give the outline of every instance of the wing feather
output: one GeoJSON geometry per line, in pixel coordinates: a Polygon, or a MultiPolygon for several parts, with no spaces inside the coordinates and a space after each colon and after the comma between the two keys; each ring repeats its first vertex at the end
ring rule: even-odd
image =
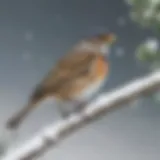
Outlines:
{"type": "Polygon", "coordinates": [[[43,79],[40,84],[39,82],[38,89],[39,90],[47,95],[49,94],[53,95],[55,94],[60,97],[64,96],[70,98],[68,97],[72,94],[68,94],[68,93],[73,91],[77,84],[80,85],[80,81],[82,80],[82,81],[86,79],[92,72],[91,70],[94,63],[96,59],[97,56],[98,55],[90,52],[84,52],[82,53],[72,54],[68,55],[61,59],[59,61],[55,67],[51,69],[44,79],[43,79]]]}

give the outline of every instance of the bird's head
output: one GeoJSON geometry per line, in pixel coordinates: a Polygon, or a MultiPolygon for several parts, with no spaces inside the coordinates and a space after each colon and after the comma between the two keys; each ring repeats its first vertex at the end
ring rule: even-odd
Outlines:
{"type": "Polygon", "coordinates": [[[87,51],[100,52],[104,54],[109,54],[109,50],[111,46],[115,43],[116,39],[116,38],[115,34],[111,33],[102,33],[104,34],[100,34],[92,36],[88,38],[86,38],[81,41],[73,48],[80,51],[87,51]]]}
{"type": "Polygon", "coordinates": [[[88,40],[89,44],[90,42],[92,46],[93,44],[93,48],[97,49],[98,50],[104,54],[108,54],[110,48],[116,41],[116,35],[112,33],[106,33],[104,34],[100,34],[89,38],[88,40]]]}

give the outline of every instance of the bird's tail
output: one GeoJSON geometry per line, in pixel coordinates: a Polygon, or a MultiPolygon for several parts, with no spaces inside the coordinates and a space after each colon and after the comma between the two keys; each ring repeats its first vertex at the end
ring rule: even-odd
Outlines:
{"type": "Polygon", "coordinates": [[[18,134],[18,130],[17,130],[19,126],[27,115],[28,115],[35,104],[31,103],[30,103],[26,106],[12,117],[9,119],[8,120],[5,126],[5,127],[0,129],[0,160],[1,158],[1,157],[5,156],[6,153],[14,146],[15,146],[15,143],[17,139],[18,134]]]}
{"type": "Polygon", "coordinates": [[[0,129],[0,159],[7,153],[10,148],[15,147],[15,143],[18,135],[18,130],[17,130],[20,125],[21,125],[23,121],[30,112],[39,104],[36,103],[38,103],[46,97],[46,93],[42,87],[36,87],[35,91],[34,91],[29,100],[29,103],[22,109],[12,117],[9,119],[8,120],[4,128],[0,129]]]}
{"type": "Polygon", "coordinates": [[[30,103],[28,105],[23,108],[17,113],[7,121],[7,128],[11,129],[15,129],[18,128],[18,127],[20,124],[24,119],[31,111],[34,107],[34,104],[30,103]]]}
{"type": "Polygon", "coordinates": [[[36,88],[35,92],[32,95],[30,99],[28,104],[24,107],[17,113],[7,121],[7,125],[6,123],[7,128],[12,129],[17,129],[22,122],[26,117],[37,105],[37,103],[38,103],[43,99],[45,98],[45,94],[43,90],[41,89],[43,88],[36,88]]]}

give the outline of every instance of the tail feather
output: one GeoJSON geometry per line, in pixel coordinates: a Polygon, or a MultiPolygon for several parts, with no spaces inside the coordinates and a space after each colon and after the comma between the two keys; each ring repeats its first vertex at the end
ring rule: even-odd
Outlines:
{"type": "Polygon", "coordinates": [[[8,120],[6,126],[7,124],[7,128],[14,129],[18,128],[18,127],[24,119],[30,112],[32,109],[34,104],[28,104],[30,105],[26,106],[15,115],[8,120]]]}
{"type": "Polygon", "coordinates": [[[34,93],[33,91],[33,93],[27,106],[26,106],[22,109],[15,115],[8,120],[7,125],[6,123],[7,128],[11,129],[15,129],[19,127],[19,126],[28,114],[34,109],[38,102],[39,103],[43,98],[44,100],[45,95],[42,89],[38,87],[38,89],[37,87],[34,93]]]}

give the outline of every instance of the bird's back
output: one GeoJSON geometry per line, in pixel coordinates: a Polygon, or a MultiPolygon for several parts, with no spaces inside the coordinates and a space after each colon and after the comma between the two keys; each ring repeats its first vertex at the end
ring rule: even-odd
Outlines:
{"type": "Polygon", "coordinates": [[[50,71],[38,86],[38,90],[42,92],[43,94],[51,96],[54,96],[60,99],[71,99],[75,96],[82,92],[90,86],[95,83],[95,86],[97,82],[101,83],[104,79],[108,72],[108,62],[105,61],[104,56],[99,53],[89,52],[85,52],[83,53],[69,54],[64,57],[61,59],[59,61],[54,68],[50,70],[50,71]]]}

